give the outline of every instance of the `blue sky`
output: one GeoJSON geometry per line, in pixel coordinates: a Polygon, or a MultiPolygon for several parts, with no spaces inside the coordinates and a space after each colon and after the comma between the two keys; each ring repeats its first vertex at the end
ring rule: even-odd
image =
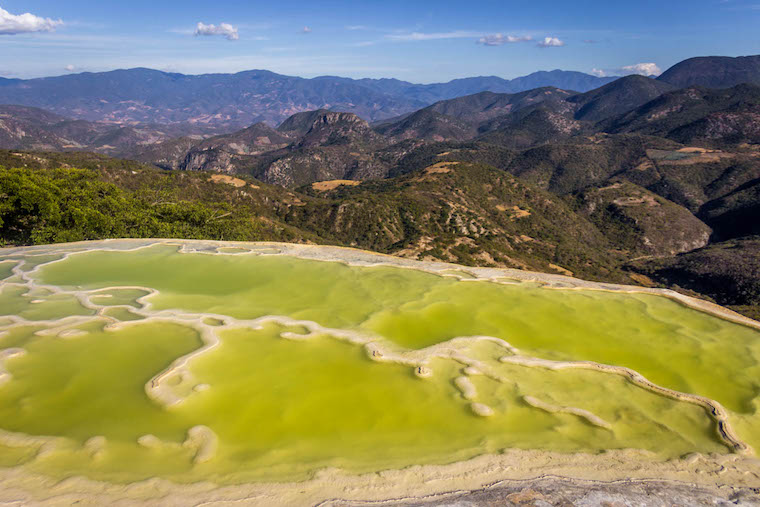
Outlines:
{"type": "Polygon", "coordinates": [[[261,69],[298,76],[394,77],[420,83],[447,81],[459,77],[490,75],[513,78],[539,70],[560,69],[612,74],[663,69],[690,56],[760,54],[760,0],[539,0],[519,1],[375,0],[333,1],[132,0],[128,2],[109,0],[0,0],[0,76],[25,78],[80,72],[142,67],[193,74],[261,69]]]}

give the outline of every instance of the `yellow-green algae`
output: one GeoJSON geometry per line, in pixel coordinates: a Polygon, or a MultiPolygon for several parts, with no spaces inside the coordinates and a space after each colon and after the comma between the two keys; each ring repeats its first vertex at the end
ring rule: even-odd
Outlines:
{"type": "Polygon", "coordinates": [[[137,301],[140,298],[151,294],[147,291],[138,289],[115,289],[111,290],[106,290],[98,292],[90,298],[94,303],[100,306],[131,306],[137,308],[141,306],[137,301]]]}
{"type": "Polygon", "coordinates": [[[10,277],[12,273],[12,269],[17,265],[17,262],[12,260],[6,260],[4,261],[0,261],[0,280],[6,279],[6,278],[10,277]]]}
{"type": "Polygon", "coordinates": [[[760,344],[757,331],[688,309],[666,298],[644,294],[617,294],[594,291],[547,290],[538,286],[463,282],[427,273],[391,267],[356,268],[337,263],[296,259],[284,256],[251,257],[198,254],[176,254],[176,247],[159,246],[137,252],[97,252],[75,255],[64,263],[53,263],[41,271],[43,282],[67,287],[75,284],[90,289],[120,285],[136,285],[154,288],[161,293],[150,299],[155,309],[175,309],[222,314],[246,320],[272,314],[314,321],[331,328],[359,328],[372,331],[404,347],[421,348],[459,336],[486,335],[501,338],[524,351],[540,357],[561,360],[587,360],[629,367],[656,383],[680,391],[697,393],[719,401],[734,411],[749,411],[760,382],[760,344]],[[736,368],[747,373],[738,378],[734,375],[736,368]]]}
{"type": "Polygon", "coordinates": [[[6,316],[15,315],[31,321],[57,319],[73,315],[90,315],[95,313],[82,307],[74,297],[65,294],[55,295],[42,295],[38,297],[27,294],[27,289],[21,286],[3,283],[0,287],[0,316],[6,316]]]}
{"type": "Polygon", "coordinates": [[[325,331],[313,335],[305,325],[270,322],[255,326],[227,326],[227,321],[273,316],[314,322],[326,328],[368,335],[403,355],[460,337],[489,336],[505,340],[525,355],[560,361],[592,361],[631,368],[660,386],[713,399],[724,404],[741,439],[760,448],[760,421],[756,414],[760,341],[755,330],[689,308],[661,296],[543,288],[539,284],[472,281],[396,267],[362,267],[276,255],[276,248],[259,249],[267,255],[244,254],[179,253],[176,246],[159,245],[132,251],[94,251],[77,254],[26,273],[35,284],[53,286],[69,293],[55,294],[5,282],[0,293],[0,314],[25,319],[0,322],[0,350],[21,349],[26,353],[4,361],[11,378],[0,386],[0,430],[34,436],[65,437],[37,456],[26,447],[0,448],[0,466],[19,464],[56,476],[82,475],[121,483],[157,476],[179,481],[211,480],[222,483],[302,479],[327,466],[362,472],[427,463],[447,463],[509,448],[558,450],[570,452],[628,448],[647,449],[667,458],[694,452],[729,452],[706,408],[647,391],[616,374],[578,369],[555,370],[499,362],[510,351],[496,341],[451,341],[455,356],[431,358],[422,370],[369,354],[367,348],[325,331]],[[198,325],[217,328],[218,345],[188,360],[189,383],[174,378],[170,387],[187,399],[168,408],[147,397],[145,385],[177,359],[203,347],[198,325]],[[212,458],[196,464],[198,449],[186,442],[189,428],[207,426],[219,439],[212,458]],[[553,406],[587,411],[609,425],[608,429],[572,413],[546,411],[531,405],[525,397],[553,406]],[[72,294],[90,290],[90,304],[102,308],[99,314],[65,327],[57,319],[95,314],[72,294]],[[164,311],[183,315],[172,319],[116,323],[164,311]],[[475,415],[471,403],[484,404],[494,412],[489,418],[475,415]],[[467,400],[460,379],[476,393],[467,400]]]}

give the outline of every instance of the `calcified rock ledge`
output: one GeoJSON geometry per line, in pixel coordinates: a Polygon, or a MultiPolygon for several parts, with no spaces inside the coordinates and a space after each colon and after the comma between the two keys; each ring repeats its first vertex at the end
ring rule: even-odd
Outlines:
{"type": "MultiPolygon", "coordinates": [[[[281,315],[241,321],[224,315],[152,309],[150,300],[158,291],[148,287],[108,287],[95,290],[68,290],[36,283],[34,275],[43,266],[86,251],[132,251],[160,244],[178,246],[180,252],[222,255],[287,255],[299,258],[339,262],[354,266],[392,266],[420,270],[465,281],[490,281],[498,283],[537,282],[550,289],[647,293],[664,296],[687,306],[760,330],[760,324],[716,305],[667,290],[588,282],[564,276],[494,268],[464,268],[451,264],[415,261],[346,248],[272,243],[245,243],[163,240],[112,240],[0,250],[3,255],[62,255],[63,259],[46,262],[26,272],[21,261],[15,266],[6,284],[27,287],[27,294],[70,295],[96,314],[33,322],[50,327],[38,333],[72,340],[87,332],[78,327],[94,320],[105,320],[107,331],[150,322],[178,323],[197,329],[204,346],[178,359],[147,383],[144,391],[155,402],[169,409],[208,386],[195,382],[187,365],[196,357],[216,347],[220,341],[218,331],[239,328],[259,329],[269,323],[306,328],[307,334],[283,332],[281,338],[303,341],[322,334],[363,346],[371,359],[408,365],[421,379],[435,374],[428,366],[433,358],[450,358],[462,364],[462,375],[452,380],[476,415],[488,417],[494,409],[477,401],[478,392],[469,376],[484,375],[498,381],[503,380],[485,364],[462,355],[460,346],[477,341],[490,341],[505,349],[502,362],[547,369],[582,368],[620,375],[632,383],[657,394],[704,407],[715,421],[718,435],[735,454],[710,456],[694,455],[687,459],[663,462],[650,453],[637,451],[616,451],[593,455],[556,453],[540,451],[509,451],[499,456],[486,456],[445,466],[423,466],[360,476],[347,475],[338,470],[325,470],[309,481],[295,484],[262,484],[222,487],[211,484],[177,485],[158,479],[123,486],[75,478],[60,483],[28,472],[23,467],[0,471],[0,502],[20,501],[26,504],[60,504],[76,499],[95,505],[120,499],[130,504],[170,497],[172,504],[237,502],[276,505],[312,504],[337,505],[360,505],[365,502],[400,503],[438,503],[448,498],[502,490],[506,481],[528,479],[549,474],[568,478],[570,485],[582,485],[581,480],[624,481],[616,484],[631,485],[632,481],[658,478],[676,485],[682,482],[699,485],[716,498],[726,498],[726,487],[742,490],[760,487],[760,462],[751,457],[754,451],[736,435],[730,425],[726,410],[716,401],[658,386],[631,369],[585,361],[559,362],[526,356],[504,340],[487,336],[460,337],[420,350],[401,350],[381,338],[355,331],[325,328],[314,322],[295,320],[281,315]],[[125,305],[101,306],[92,300],[104,297],[103,293],[114,289],[144,290],[145,295],[137,299],[140,309],[125,305]],[[140,321],[122,322],[108,316],[108,311],[121,307],[141,317],[140,321]]],[[[209,428],[198,426],[190,429],[184,446],[195,450],[195,464],[213,459],[218,439],[209,428]]],[[[0,431],[0,443],[10,446],[38,447],[38,456],[62,444],[61,438],[31,436],[0,431]]],[[[541,410],[576,415],[603,429],[611,425],[589,411],[547,403],[533,396],[523,396],[526,403],[541,410]]],[[[24,353],[24,349],[0,349],[0,384],[11,379],[4,366],[5,360],[24,353]]],[[[31,322],[13,315],[0,324],[0,335],[31,322]]],[[[94,436],[86,447],[95,458],[106,441],[94,436]]],[[[169,445],[148,434],[139,443],[148,447],[169,445]]]]}
{"type": "Polygon", "coordinates": [[[759,505],[757,490],[760,485],[760,464],[755,460],[735,455],[692,455],[680,460],[662,462],[643,451],[617,451],[600,454],[567,454],[533,451],[509,451],[501,455],[485,456],[445,466],[418,466],[364,475],[350,475],[334,469],[323,470],[312,480],[296,483],[249,484],[221,487],[211,483],[177,484],[160,479],[152,479],[127,485],[110,484],[77,477],[62,481],[30,472],[22,468],[0,470],[0,502],[12,505],[38,505],[53,506],[77,504],[87,506],[114,505],[168,505],[355,506],[378,505],[568,505],[569,500],[578,501],[577,505],[635,505],[759,505]]]}
{"type": "Polygon", "coordinates": [[[594,425],[606,429],[612,429],[610,424],[594,414],[586,410],[572,407],[563,407],[550,404],[531,396],[524,396],[523,400],[530,405],[536,408],[552,413],[567,413],[579,416],[584,418],[594,425]]]}

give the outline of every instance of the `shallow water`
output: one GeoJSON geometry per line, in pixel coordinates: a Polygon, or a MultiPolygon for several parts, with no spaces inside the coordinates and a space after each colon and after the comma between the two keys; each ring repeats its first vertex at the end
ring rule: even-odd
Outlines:
{"type": "Polygon", "coordinates": [[[213,480],[221,483],[302,479],[327,466],[362,472],[429,463],[447,463],[511,448],[593,452],[626,448],[646,449],[667,459],[693,452],[729,452],[706,408],[650,392],[615,374],[588,370],[529,367],[498,361],[516,353],[497,340],[451,339],[484,335],[505,340],[523,356],[562,361],[592,361],[631,368],[660,386],[713,399],[726,406],[740,438],[757,448],[760,444],[760,421],[756,414],[756,394],[760,385],[760,333],[654,295],[550,289],[531,283],[473,281],[397,267],[350,267],[341,263],[242,253],[240,247],[223,254],[177,252],[177,247],[160,245],[135,251],[79,253],[27,272],[28,279],[50,290],[7,283],[0,287],[0,314],[26,320],[0,323],[0,349],[20,348],[27,353],[4,361],[12,378],[0,386],[0,429],[35,436],[63,437],[37,457],[24,446],[3,455],[0,466],[23,463],[31,469],[58,476],[78,475],[125,482],[156,476],[182,481],[213,480]],[[145,386],[177,359],[201,348],[209,331],[219,342],[188,361],[184,372],[164,378],[165,391],[182,400],[171,407],[147,395],[145,386]],[[190,428],[205,426],[219,439],[211,458],[195,465],[201,449],[186,438],[190,428]],[[473,402],[487,407],[493,415],[477,416],[473,402]],[[239,322],[276,315],[282,322],[239,322]],[[562,410],[554,412],[533,406],[525,398],[562,410]],[[316,323],[323,327],[311,334],[313,323],[285,323],[287,318],[316,323]],[[72,291],[90,296],[87,309],[72,291]],[[367,341],[381,347],[374,357],[367,341]],[[46,321],[81,315],[73,321],[46,321]]]}

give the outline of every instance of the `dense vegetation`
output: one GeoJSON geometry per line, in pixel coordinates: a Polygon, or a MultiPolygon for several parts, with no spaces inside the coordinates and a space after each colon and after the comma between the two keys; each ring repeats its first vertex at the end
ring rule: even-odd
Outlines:
{"type": "Polygon", "coordinates": [[[5,151],[0,158],[0,163],[10,163],[11,169],[0,167],[0,240],[4,244],[38,244],[124,237],[167,237],[248,241],[263,240],[292,240],[307,239],[308,235],[293,232],[289,227],[269,221],[256,209],[258,202],[244,202],[234,199],[204,174],[166,172],[128,162],[85,154],[46,154],[42,157],[25,154],[12,155],[5,151]],[[20,156],[26,168],[11,167],[18,164],[20,156]],[[80,168],[69,167],[69,163],[77,163],[80,168]]]}
{"type": "Polygon", "coordinates": [[[136,237],[177,237],[251,240],[261,237],[253,222],[231,214],[229,206],[223,203],[169,202],[154,201],[143,194],[125,192],[112,184],[99,181],[92,171],[69,168],[41,172],[17,169],[4,170],[0,175],[0,187],[3,191],[0,207],[0,225],[4,241],[15,243],[34,243],[39,244],[77,241],[101,238],[136,237]]]}
{"type": "Polygon", "coordinates": [[[306,206],[291,208],[287,221],[304,229],[317,230],[340,242],[391,253],[405,251],[417,257],[439,259],[470,265],[492,264],[523,268],[562,272],[561,267],[588,278],[610,277],[612,269],[621,259],[609,252],[613,247],[592,223],[572,210],[568,204],[549,193],[525,184],[505,172],[483,164],[442,162],[398,178],[363,183],[358,186],[344,186],[322,194],[320,199],[306,206]]]}

